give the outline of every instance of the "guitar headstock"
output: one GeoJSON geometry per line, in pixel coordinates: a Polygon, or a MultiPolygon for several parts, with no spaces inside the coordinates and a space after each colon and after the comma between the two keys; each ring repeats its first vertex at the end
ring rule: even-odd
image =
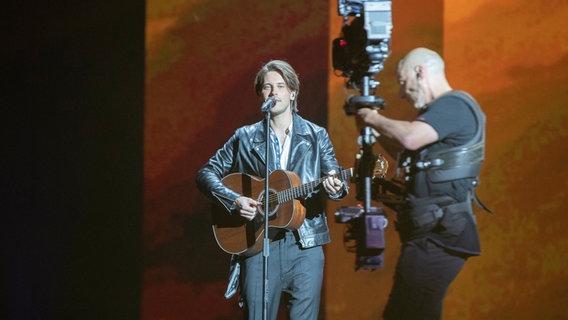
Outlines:
{"type": "Polygon", "coordinates": [[[382,154],[378,154],[373,168],[372,173],[371,174],[371,169],[367,167],[363,169],[365,171],[362,173],[360,172],[361,168],[361,154],[356,154],[356,160],[355,167],[350,169],[352,173],[350,176],[350,181],[353,183],[357,183],[361,173],[364,177],[372,175],[374,178],[381,179],[385,178],[388,170],[388,162],[382,154]]]}
{"type": "Polygon", "coordinates": [[[379,179],[385,178],[386,175],[388,170],[388,162],[382,154],[378,154],[374,169],[374,176],[379,179]]]}

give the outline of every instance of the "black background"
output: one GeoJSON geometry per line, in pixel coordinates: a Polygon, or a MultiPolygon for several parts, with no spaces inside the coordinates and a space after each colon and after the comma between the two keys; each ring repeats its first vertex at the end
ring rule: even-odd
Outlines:
{"type": "Polygon", "coordinates": [[[140,242],[142,218],[143,176],[144,47],[145,3],[139,0],[85,2],[81,1],[17,2],[3,5],[2,12],[1,87],[2,172],[1,231],[3,281],[1,317],[5,319],[134,319],[140,318],[141,254],[140,242]]]}

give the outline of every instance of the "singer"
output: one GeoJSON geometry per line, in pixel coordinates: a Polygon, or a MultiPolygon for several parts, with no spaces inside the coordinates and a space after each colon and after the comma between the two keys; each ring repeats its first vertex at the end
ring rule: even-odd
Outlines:
{"type": "MultiPolygon", "coordinates": [[[[271,161],[267,164],[264,153],[266,142],[266,120],[238,128],[234,134],[205,164],[197,173],[196,183],[201,191],[212,199],[224,205],[228,215],[240,215],[243,219],[252,220],[258,215],[262,204],[256,200],[237,193],[223,185],[222,179],[232,173],[243,173],[266,179],[266,165],[270,172],[280,169],[295,172],[305,184],[323,178],[321,186],[301,200],[306,209],[305,219],[297,230],[281,229],[272,239],[269,246],[268,273],[268,319],[276,319],[280,302],[283,298],[290,320],[318,319],[325,256],[321,246],[330,242],[330,235],[324,210],[325,199],[339,200],[347,195],[347,184],[334,176],[339,170],[333,146],[325,129],[300,117],[298,113],[299,79],[294,69],[285,61],[273,60],[262,67],[257,74],[254,84],[257,96],[262,100],[261,112],[270,112],[270,133],[272,148],[271,161]]],[[[239,287],[240,291],[239,304],[243,310],[245,319],[261,319],[263,315],[263,254],[257,254],[249,257],[232,256],[232,271],[226,297],[231,297],[239,287]]]]}

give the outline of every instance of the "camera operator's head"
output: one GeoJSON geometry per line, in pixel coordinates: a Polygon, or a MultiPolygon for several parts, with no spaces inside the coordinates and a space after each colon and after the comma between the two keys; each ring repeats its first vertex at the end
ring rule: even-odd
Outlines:
{"type": "Polygon", "coordinates": [[[402,98],[412,102],[417,109],[421,109],[425,108],[427,104],[442,94],[452,89],[448,83],[445,74],[445,67],[443,59],[434,51],[424,48],[416,48],[408,53],[399,63],[397,73],[400,89],[400,94],[402,98]]]}
{"type": "Polygon", "coordinates": [[[293,112],[298,112],[297,101],[300,83],[296,72],[290,64],[281,60],[272,60],[263,66],[259,71],[256,76],[254,84],[257,96],[262,97],[265,84],[265,77],[270,72],[276,72],[281,76],[287,88],[289,94],[290,106],[293,112]]]}

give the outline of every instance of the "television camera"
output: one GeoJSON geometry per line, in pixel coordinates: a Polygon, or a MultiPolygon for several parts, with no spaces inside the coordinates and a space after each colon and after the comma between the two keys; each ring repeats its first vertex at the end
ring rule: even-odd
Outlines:
{"type": "MultiPolygon", "coordinates": [[[[358,1],[338,0],[338,14],[343,17],[343,25],[340,37],[333,40],[332,47],[332,63],[334,68],[339,75],[348,79],[345,88],[357,90],[359,95],[350,95],[345,101],[344,110],[347,115],[355,115],[359,108],[370,108],[376,110],[384,109],[385,104],[384,99],[376,95],[376,89],[380,83],[373,78],[384,68],[384,63],[390,53],[390,47],[392,26],[391,1],[377,0],[364,0],[358,1]]],[[[357,183],[357,199],[363,202],[363,206],[345,207],[340,207],[335,214],[335,222],[347,224],[344,240],[348,251],[356,251],[356,269],[368,269],[373,270],[383,266],[384,237],[383,232],[388,223],[383,209],[371,206],[373,187],[377,185],[375,180],[384,178],[385,171],[378,177],[374,176],[381,161],[386,161],[382,156],[373,154],[373,146],[376,140],[371,127],[364,127],[359,138],[360,153],[356,155],[356,167],[353,182],[357,183]]]]}
{"type": "Polygon", "coordinates": [[[366,0],[358,1],[338,0],[338,14],[343,17],[344,23],[341,36],[333,40],[332,47],[332,61],[334,69],[340,72],[340,75],[349,79],[346,84],[347,88],[359,91],[359,96],[352,95],[345,102],[344,109],[347,115],[354,115],[357,109],[364,107],[379,109],[384,109],[384,100],[374,94],[379,83],[373,77],[384,68],[384,62],[390,54],[390,47],[392,26],[391,1],[377,0],[366,0]]]}

